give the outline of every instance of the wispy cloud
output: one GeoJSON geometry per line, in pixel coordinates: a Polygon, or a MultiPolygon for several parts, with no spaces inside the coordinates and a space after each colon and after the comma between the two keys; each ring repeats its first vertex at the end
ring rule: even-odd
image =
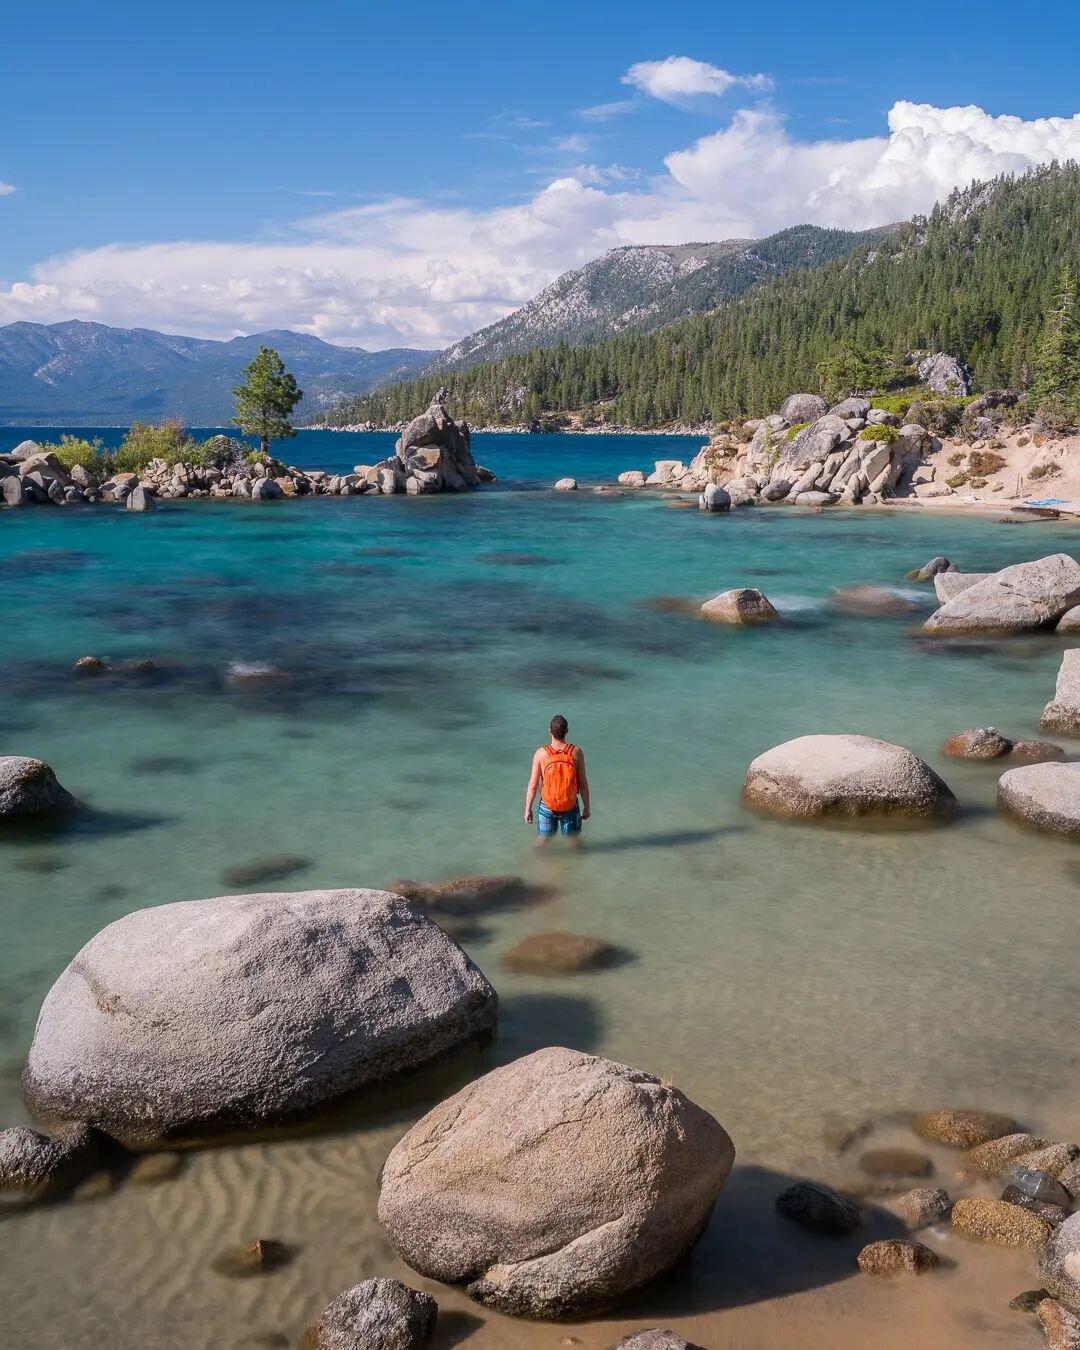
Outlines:
{"type": "Polygon", "coordinates": [[[13,185],[3,181],[0,181],[0,196],[10,195],[16,191],[16,187],[13,185]]]}
{"type": "Polygon", "coordinates": [[[622,83],[629,85],[654,98],[678,106],[697,99],[719,97],[735,86],[762,92],[772,87],[772,81],[764,74],[738,75],[713,65],[685,56],[670,56],[662,60],[639,62],[631,66],[622,79],[622,83]]]}
{"type": "Polygon", "coordinates": [[[577,114],[586,120],[601,122],[614,119],[632,112],[638,106],[633,99],[603,103],[580,109],[577,114]]]}
{"type": "Polygon", "coordinates": [[[586,153],[589,147],[590,139],[582,134],[574,133],[553,138],[552,143],[552,148],[559,153],[576,155],[586,153]]]}

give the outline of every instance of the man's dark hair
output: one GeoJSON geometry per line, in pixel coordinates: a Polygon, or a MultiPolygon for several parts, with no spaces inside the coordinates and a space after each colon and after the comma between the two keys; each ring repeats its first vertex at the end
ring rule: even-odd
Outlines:
{"type": "Polygon", "coordinates": [[[556,715],[551,720],[549,726],[550,733],[555,739],[560,740],[565,739],[568,729],[568,723],[565,717],[561,715],[556,715]]]}

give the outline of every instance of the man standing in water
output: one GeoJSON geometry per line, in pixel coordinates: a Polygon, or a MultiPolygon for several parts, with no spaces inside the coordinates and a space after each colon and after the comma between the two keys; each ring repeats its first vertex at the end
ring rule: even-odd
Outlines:
{"type": "Polygon", "coordinates": [[[525,798],[524,820],[528,824],[533,823],[533,805],[539,787],[540,801],[536,816],[538,833],[541,839],[547,839],[558,833],[575,838],[580,835],[583,821],[590,817],[590,794],[583,751],[578,747],[567,742],[568,723],[564,716],[557,715],[549,722],[550,742],[535,752],[525,798]]]}

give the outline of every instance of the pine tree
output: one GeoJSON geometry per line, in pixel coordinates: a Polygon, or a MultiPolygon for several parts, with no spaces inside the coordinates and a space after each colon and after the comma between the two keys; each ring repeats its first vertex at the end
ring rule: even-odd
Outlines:
{"type": "Polygon", "coordinates": [[[1077,300],[1077,278],[1070,265],[1065,265],[1061,271],[1053,305],[1047,315],[1042,335],[1036,352],[1033,396],[1037,405],[1049,405],[1066,408],[1073,407],[1080,401],[1080,311],[1077,300]]]}
{"type": "Polygon", "coordinates": [[[295,406],[303,396],[292,373],[287,371],[278,353],[273,349],[260,345],[257,355],[244,371],[244,384],[233,389],[236,400],[236,413],[232,420],[244,433],[259,436],[261,452],[266,455],[271,441],[295,436],[296,432],[288,420],[295,406]]]}

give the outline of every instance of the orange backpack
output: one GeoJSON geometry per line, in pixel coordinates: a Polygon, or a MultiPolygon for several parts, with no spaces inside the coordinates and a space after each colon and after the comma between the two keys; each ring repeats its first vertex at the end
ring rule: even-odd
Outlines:
{"type": "Polygon", "coordinates": [[[543,770],[541,794],[541,801],[552,812],[561,813],[571,811],[578,803],[578,777],[575,759],[575,746],[567,744],[563,750],[556,751],[549,745],[545,747],[548,757],[543,770]]]}

